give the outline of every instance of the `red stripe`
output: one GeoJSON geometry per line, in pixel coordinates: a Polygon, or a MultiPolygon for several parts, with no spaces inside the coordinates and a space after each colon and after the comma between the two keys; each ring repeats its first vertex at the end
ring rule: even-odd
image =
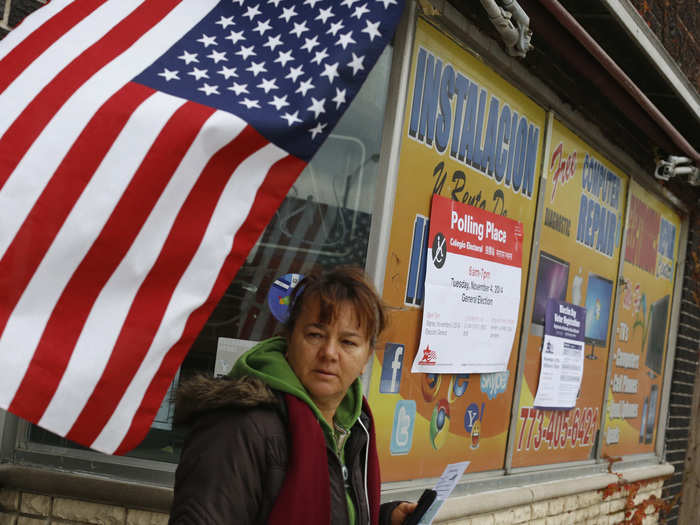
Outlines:
{"type": "Polygon", "coordinates": [[[154,91],[149,88],[136,84],[129,84],[116,93],[96,112],[60,164],[0,260],[0,333],[2,333],[11,314],[22,294],[72,208],[112,144],[125,125],[133,110],[154,91]]]}
{"type": "Polygon", "coordinates": [[[159,256],[136,295],[105,369],[89,400],[66,437],[79,443],[91,445],[109,419],[144,358],[161,322],[172,294],[200,244],[216,205],[224,188],[237,166],[251,154],[267,144],[267,140],[248,125],[235,139],[221,149],[210,159],[179,212],[159,256]]]}
{"type": "Polygon", "coordinates": [[[294,182],[307,163],[291,155],[280,160],[272,166],[257,193],[252,207],[245,221],[236,233],[232,249],[225,261],[209,296],[205,302],[189,316],[183,334],[176,344],[168,351],[152,381],[131,423],[130,428],[115,454],[124,454],[136,447],[145,437],[175,374],[193,342],[243,263],[247,255],[278,208],[294,182]]]}
{"type": "Polygon", "coordinates": [[[0,79],[0,94],[38,57],[65,33],[71,29],[103,4],[107,0],[76,0],[48,19],[39,27],[31,33],[0,61],[0,69],[3,73],[0,79]]]}
{"type": "Polygon", "coordinates": [[[173,174],[195,139],[201,127],[215,110],[190,101],[181,106],[168,121],[161,131],[127,187],[105,225],[65,287],[54,309],[40,340],[28,369],[9,409],[31,421],[39,421],[58,386],[86,320],[100,292],[129,249],[173,174]]]}
{"type": "Polygon", "coordinates": [[[0,140],[0,190],[10,175],[42,130],[75,91],[100,69],[122,53],[173,9],[181,0],[161,0],[144,3],[125,18],[116,26],[62,70],[24,109],[0,140]]]}

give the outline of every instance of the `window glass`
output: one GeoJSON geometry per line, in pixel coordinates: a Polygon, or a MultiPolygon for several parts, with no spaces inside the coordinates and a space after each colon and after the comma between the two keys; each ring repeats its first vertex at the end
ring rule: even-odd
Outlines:
{"type": "Polygon", "coordinates": [[[671,209],[636,183],[632,183],[630,188],[622,276],[618,299],[617,320],[608,399],[605,413],[602,454],[612,456],[653,452],[658,424],[670,316],[681,221],[680,217],[671,209]]]}
{"type": "MultiPolygon", "coordinates": [[[[179,380],[197,372],[214,373],[218,345],[233,340],[258,341],[271,336],[278,330],[278,325],[268,306],[267,294],[277,278],[290,273],[305,274],[315,266],[356,265],[364,267],[366,258],[379,157],[391,61],[392,47],[387,46],[354,100],[330,136],[297,180],[236,276],[193,345],[168,393],[149,433],[141,445],[127,455],[134,457],[173,462],[178,461],[186,429],[172,423],[173,410],[172,395],[179,380]]],[[[84,448],[31,424],[27,436],[30,442],[79,449],[84,448]]]]}
{"type": "MultiPolygon", "coordinates": [[[[600,424],[611,335],[611,328],[620,256],[628,177],[558,121],[554,119],[550,147],[550,158],[546,159],[547,177],[544,193],[544,219],[540,236],[540,249],[537,259],[534,301],[531,319],[525,319],[523,328],[529,330],[513,454],[513,467],[519,467],[591,459],[595,457],[595,446],[600,424]],[[571,391],[576,400],[574,408],[557,410],[550,407],[536,407],[534,402],[540,380],[547,306],[549,300],[554,300],[567,311],[575,311],[567,305],[584,308],[583,350],[579,344],[573,351],[585,354],[576,356],[583,365],[583,375],[577,392],[571,391]]],[[[559,392],[562,392],[563,380],[580,374],[580,364],[575,367],[573,358],[568,364],[570,371],[562,363],[559,392]]]]}

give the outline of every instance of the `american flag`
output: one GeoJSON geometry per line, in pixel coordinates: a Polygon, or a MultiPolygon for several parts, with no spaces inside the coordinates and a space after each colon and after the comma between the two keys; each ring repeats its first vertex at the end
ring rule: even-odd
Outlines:
{"type": "Polygon", "coordinates": [[[0,406],[59,435],[106,453],[125,453],[142,441],[177,369],[195,337],[296,178],[348,106],[393,33],[403,8],[400,0],[55,0],[29,17],[0,43],[0,372],[0,406]]]}

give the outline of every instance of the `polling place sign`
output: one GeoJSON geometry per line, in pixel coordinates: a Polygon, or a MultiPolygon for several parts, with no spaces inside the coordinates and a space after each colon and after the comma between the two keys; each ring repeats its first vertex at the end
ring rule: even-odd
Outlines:
{"type": "Polygon", "coordinates": [[[425,288],[425,301],[419,350],[413,363],[412,372],[437,373],[473,373],[500,372],[506,370],[517,327],[521,285],[522,223],[479,208],[434,195],[432,200],[425,288]]]}

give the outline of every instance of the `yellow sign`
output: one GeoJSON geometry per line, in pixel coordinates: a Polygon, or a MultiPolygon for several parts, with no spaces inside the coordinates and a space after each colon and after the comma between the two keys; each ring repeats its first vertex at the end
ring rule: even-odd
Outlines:
{"type": "MultiPolygon", "coordinates": [[[[377,440],[384,481],[390,481],[439,476],[448,463],[470,460],[470,472],[503,468],[518,350],[512,352],[506,373],[445,375],[409,373],[417,351],[421,326],[431,197],[434,193],[520,221],[524,226],[522,275],[527,275],[539,179],[546,112],[499,77],[490,68],[421,19],[417,24],[408,96],[406,103],[400,163],[382,299],[392,308],[391,324],[374,358],[369,397],[377,422],[377,440]]],[[[519,312],[522,308],[526,281],[521,279],[519,312]]],[[[464,337],[464,352],[471,352],[469,337],[464,337]]],[[[521,336],[517,330],[514,347],[521,336]]]]}
{"type": "Polygon", "coordinates": [[[519,402],[513,461],[513,466],[518,467],[588,459],[592,455],[600,421],[615,295],[628,177],[556,120],[553,125],[544,202],[544,216],[536,274],[535,296],[532,317],[523,321],[529,332],[526,352],[524,378],[519,402]],[[584,339],[586,346],[582,384],[574,408],[567,410],[556,410],[533,406],[539,375],[546,303],[550,297],[586,308],[584,339]]]}
{"type": "Polygon", "coordinates": [[[613,346],[612,366],[603,438],[603,454],[614,456],[654,451],[655,433],[658,421],[675,271],[678,252],[681,219],[671,208],[633,182],[630,189],[629,206],[627,219],[622,282],[618,296],[619,303],[615,342],[613,346]]]}

